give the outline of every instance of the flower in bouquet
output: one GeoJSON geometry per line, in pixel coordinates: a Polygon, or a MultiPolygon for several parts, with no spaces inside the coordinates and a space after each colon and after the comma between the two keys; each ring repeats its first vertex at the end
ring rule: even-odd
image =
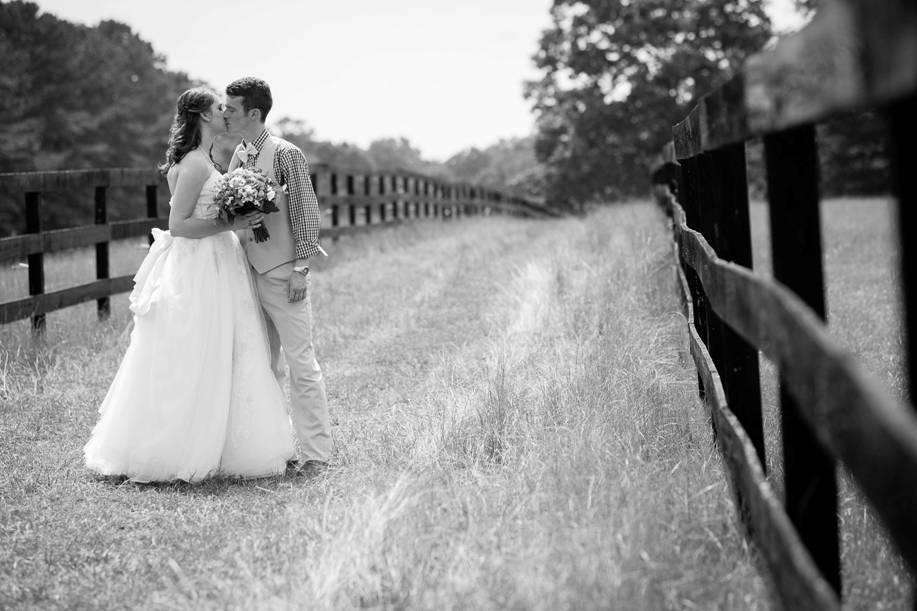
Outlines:
{"type": "MultiPolygon", "coordinates": [[[[260,169],[254,168],[238,168],[221,177],[215,198],[216,202],[229,221],[233,220],[235,216],[255,212],[269,213],[279,211],[274,202],[276,197],[276,183],[260,169]]],[[[269,233],[262,223],[253,228],[255,242],[263,242],[269,239],[269,233]]]]}

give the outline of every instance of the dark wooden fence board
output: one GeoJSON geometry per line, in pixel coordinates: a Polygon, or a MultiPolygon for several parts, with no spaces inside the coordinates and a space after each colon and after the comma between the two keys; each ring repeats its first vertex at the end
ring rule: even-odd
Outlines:
{"type": "Polygon", "coordinates": [[[854,358],[837,347],[813,313],[790,291],[739,266],[719,260],[702,235],[682,225],[676,227],[676,236],[683,258],[698,274],[714,310],[747,341],[761,349],[782,370],[787,387],[797,400],[802,414],[822,445],[846,466],[887,526],[898,549],[912,569],[917,571],[917,461],[917,423],[912,410],[889,394],[864,374],[854,358]]]}
{"type": "Polygon", "coordinates": [[[111,230],[111,240],[117,240],[150,235],[152,228],[168,229],[168,218],[148,218],[142,219],[123,221],[117,221],[109,223],[111,230]]]}
{"type": "Polygon", "coordinates": [[[31,254],[56,252],[69,249],[91,246],[103,242],[147,235],[153,227],[165,228],[168,224],[167,219],[140,219],[136,220],[114,222],[104,225],[91,225],[55,230],[45,231],[40,234],[29,234],[0,238],[0,261],[22,259],[31,254]]]}
{"type": "Polygon", "coordinates": [[[32,316],[46,314],[53,311],[81,303],[132,290],[133,284],[133,274],[109,279],[103,279],[66,289],[0,304],[0,325],[32,316]]]}
{"type": "MultiPolygon", "coordinates": [[[[917,318],[913,234],[915,214],[913,181],[907,176],[917,114],[917,4],[912,0],[835,0],[821,4],[812,22],[798,34],[781,38],[773,48],[751,57],[737,75],[703,98],[673,130],[673,144],[679,165],[678,202],[667,191],[658,198],[674,222],[676,249],[689,295],[685,305],[699,372],[700,397],[711,404],[721,400],[725,419],[727,405],[742,412],[743,400],[734,401],[732,377],[738,367],[720,318],[751,346],[760,349],[780,367],[783,441],[787,510],[777,515],[790,523],[826,582],[839,594],[841,589],[835,477],[836,461],[844,464],[878,514],[906,563],[917,574],[917,409],[893,397],[863,373],[855,359],[832,343],[819,316],[824,317],[818,213],[818,168],[814,123],[863,110],[878,111],[889,119],[894,192],[898,199],[909,387],[917,388],[917,318]],[[728,150],[758,136],[764,136],[771,217],[774,281],[759,277],[729,249],[731,198],[743,214],[738,188],[725,198],[722,172],[736,176],[728,150]],[[743,264],[739,266],[718,259],[717,254],[743,264]]],[[[715,437],[723,443],[724,419],[717,420],[714,409],[715,437]]],[[[787,608],[809,608],[813,603],[786,601],[787,608]]],[[[727,466],[734,470],[742,456],[726,457],[727,466]]],[[[667,160],[664,150],[654,171],[654,178],[667,160]]],[[[779,579],[779,565],[770,570],[779,579]]]]}
{"type": "Polygon", "coordinates": [[[751,56],[740,73],[722,86],[699,101],[686,118],[673,129],[677,158],[683,159],[730,144],[743,142],[751,138],[796,126],[817,122],[837,114],[883,105],[912,94],[917,87],[917,5],[909,0],[889,0],[881,2],[866,0],[838,0],[823,4],[810,24],[798,33],[780,39],[774,49],[751,56]]]}
{"type": "MultiPolygon", "coordinates": [[[[749,535],[756,543],[766,563],[777,594],[786,609],[840,609],[837,598],[830,586],[821,576],[781,507],[767,480],[755,446],[725,400],[725,392],[707,351],[694,325],[693,309],[688,281],[680,266],[676,266],[677,281],[687,323],[689,349],[703,386],[708,389],[704,397],[713,425],[718,446],[723,456],[738,509],[749,535]]],[[[684,223],[684,212],[674,203],[674,215],[678,223],[684,223]]],[[[676,262],[681,260],[678,243],[674,241],[673,246],[676,262]]]]}
{"type": "Polygon", "coordinates": [[[820,120],[840,110],[848,110],[867,103],[868,97],[859,60],[862,42],[858,34],[854,7],[846,2],[827,2],[822,6],[810,24],[797,34],[782,38],[772,51],[753,56],[747,63],[744,70],[746,81],[745,100],[749,127],[753,133],[772,132],[789,127],[820,120]]]}
{"type": "Polygon", "coordinates": [[[0,238],[0,262],[19,259],[22,259],[31,254],[42,252],[43,240],[41,234],[28,234],[24,235],[4,238],[0,238]]]}
{"type": "MultiPolygon", "coordinates": [[[[814,126],[804,125],[764,136],[764,142],[773,273],[774,280],[791,291],[820,319],[826,319],[821,239],[818,154],[814,126]]],[[[801,409],[792,393],[788,393],[782,380],[785,373],[781,367],[780,399],[786,510],[822,572],[838,593],[842,591],[841,582],[837,488],[835,463],[831,456],[819,446],[813,433],[801,416],[801,409]]]]}
{"type": "MultiPolygon", "coordinates": [[[[25,195],[27,227],[25,235],[0,238],[0,262],[28,258],[30,297],[0,304],[0,324],[31,316],[35,331],[43,329],[45,313],[92,299],[98,300],[100,317],[108,314],[108,295],[131,290],[131,277],[108,279],[108,242],[115,240],[146,235],[152,243],[151,228],[167,228],[168,219],[157,217],[157,190],[163,178],[154,170],[112,169],[86,170],[0,174],[0,186],[8,191],[22,191],[25,195]],[[42,231],[41,192],[73,189],[93,188],[95,192],[95,224],[50,231],[42,231]],[[44,295],[44,254],[88,246],[96,246],[96,282],[44,295]],[[145,187],[147,218],[108,223],[107,189],[112,186],[145,187]]],[[[321,236],[333,240],[339,237],[402,224],[406,220],[433,218],[444,220],[469,215],[502,213],[517,216],[541,217],[561,215],[542,202],[462,183],[447,184],[413,172],[402,172],[365,175],[318,164],[310,176],[318,194],[323,215],[327,215],[331,225],[321,229],[321,236]],[[374,206],[379,206],[377,215],[371,214],[374,206]],[[363,225],[354,224],[362,218],[363,225]]]]}
{"type": "Polygon", "coordinates": [[[162,181],[161,175],[154,169],[93,169],[89,170],[69,170],[48,172],[0,173],[0,182],[7,190],[30,191],[54,191],[105,186],[111,187],[156,185],[162,181]]]}
{"type": "Polygon", "coordinates": [[[902,92],[914,92],[917,88],[917,4],[911,0],[846,0],[855,6],[857,24],[866,43],[862,51],[862,62],[867,86],[878,102],[889,100],[901,96],[902,92]]]}
{"type": "Polygon", "coordinates": [[[673,141],[676,159],[683,159],[692,158],[698,155],[703,151],[702,128],[701,124],[703,111],[702,105],[698,104],[690,112],[686,118],[674,126],[673,131],[673,141]]]}
{"type": "Polygon", "coordinates": [[[917,93],[900,101],[891,107],[889,124],[891,149],[893,190],[898,200],[898,231],[900,254],[901,283],[904,302],[902,310],[904,322],[907,360],[908,384],[912,397],[917,395],[917,240],[914,235],[917,230],[917,186],[913,177],[912,153],[914,144],[917,140],[917,93]]]}
{"type": "Polygon", "coordinates": [[[717,444],[723,455],[732,488],[749,533],[761,552],[780,599],[786,609],[828,610],[840,609],[840,604],[830,585],[822,577],[767,481],[755,448],[736,417],[727,405],[722,383],[705,346],[693,325],[688,328],[691,353],[706,390],[705,397],[716,435],[717,444]]]}

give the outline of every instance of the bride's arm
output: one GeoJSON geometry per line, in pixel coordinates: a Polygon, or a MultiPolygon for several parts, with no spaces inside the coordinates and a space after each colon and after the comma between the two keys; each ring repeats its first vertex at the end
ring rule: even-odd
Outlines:
{"type": "Polygon", "coordinates": [[[172,200],[169,218],[169,230],[174,237],[195,238],[203,238],[230,229],[229,223],[224,219],[219,217],[211,219],[192,218],[192,214],[202,188],[210,175],[210,167],[202,160],[195,157],[186,157],[179,169],[172,200]]]}

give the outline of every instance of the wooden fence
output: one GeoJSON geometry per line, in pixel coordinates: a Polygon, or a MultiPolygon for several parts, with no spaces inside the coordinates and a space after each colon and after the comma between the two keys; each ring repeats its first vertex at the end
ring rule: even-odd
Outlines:
{"type": "MultiPolygon", "coordinates": [[[[167,218],[158,217],[158,190],[164,187],[161,177],[153,170],[114,169],[0,174],[0,190],[23,194],[27,222],[23,234],[0,239],[0,263],[26,259],[28,264],[29,297],[0,302],[0,324],[31,317],[33,330],[44,329],[46,313],[96,299],[100,317],[107,317],[110,309],[110,296],[132,290],[133,275],[109,278],[109,241],[148,235],[153,227],[166,228],[167,218]],[[45,294],[44,254],[88,246],[95,246],[97,280],[92,282],[45,294]],[[53,192],[77,193],[94,190],[94,225],[44,231],[42,225],[42,193],[53,192]],[[108,190],[113,187],[127,187],[145,191],[147,216],[135,220],[108,222],[108,190]]],[[[504,214],[536,218],[556,215],[553,211],[539,202],[475,185],[448,182],[409,172],[358,174],[317,164],[311,177],[325,218],[320,236],[336,240],[340,236],[385,227],[420,218],[449,220],[466,215],[504,214]]]]}
{"type": "Polygon", "coordinates": [[[672,218],[680,281],[685,295],[691,352],[698,371],[700,392],[709,407],[716,438],[724,457],[746,530],[761,551],[785,609],[834,609],[840,607],[841,584],[835,466],[844,467],[868,499],[907,565],[917,575],[917,420],[913,406],[899,400],[871,378],[826,332],[819,211],[818,154],[814,124],[855,110],[876,109],[888,119],[894,195],[898,200],[909,388],[917,390],[917,269],[915,240],[917,200],[904,149],[917,141],[917,5],[909,0],[838,0],[824,5],[808,28],[749,60],[741,73],[703,99],[674,130],[674,138],[653,178],[664,194],[672,166],[679,168],[677,198],[664,197],[672,218]],[[753,273],[744,142],[756,136],[764,139],[774,281],[753,273]],[[758,350],[779,369],[785,498],[782,508],[766,480],[758,350]]]}

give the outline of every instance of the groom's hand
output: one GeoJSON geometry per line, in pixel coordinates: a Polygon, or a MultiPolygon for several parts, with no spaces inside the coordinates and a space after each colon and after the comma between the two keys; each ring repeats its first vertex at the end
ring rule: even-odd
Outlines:
{"type": "Polygon", "coordinates": [[[239,215],[238,219],[234,225],[238,228],[252,228],[262,224],[264,217],[264,213],[257,211],[239,215]]]}
{"type": "Polygon", "coordinates": [[[288,287],[288,301],[292,303],[301,301],[306,298],[308,287],[308,277],[299,272],[293,271],[290,276],[288,287]]]}

